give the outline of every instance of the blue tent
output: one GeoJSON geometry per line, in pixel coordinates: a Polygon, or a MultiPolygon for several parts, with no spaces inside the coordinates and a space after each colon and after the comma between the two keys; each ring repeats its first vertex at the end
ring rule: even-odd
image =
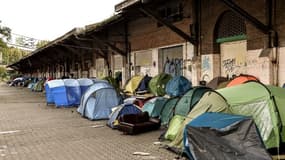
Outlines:
{"type": "Polygon", "coordinates": [[[153,78],[147,75],[145,75],[143,79],[141,81],[137,89],[137,91],[148,91],[148,85],[150,81],[150,80],[153,78]]]}
{"type": "Polygon", "coordinates": [[[54,104],[55,103],[51,88],[53,83],[52,81],[48,81],[45,85],[45,89],[46,101],[47,104],[54,104]]]}
{"type": "Polygon", "coordinates": [[[139,108],[132,104],[123,104],[119,106],[110,114],[109,119],[107,123],[107,125],[111,127],[112,128],[116,128],[116,123],[118,122],[116,122],[121,116],[129,114],[137,114],[142,112],[139,108]]]}
{"type": "MultiPolygon", "coordinates": [[[[51,90],[53,99],[56,106],[67,106],[69,105],[68,100],[67,93],[66,93],[67,91],[65,86],[63,80],[51,80],[53,81],[49,81],[49,87],[51,90]]],[[[50,98],[49,101],[51,100],[50,98]]]]}
{"type": "Polygon", "coordinates": [[[252,118],[237,115],[233,115],[222,113],[204,113],[191,121],[189,124],[187,124],[184,130],[184,135],[183,139],[184,147],[184,151],[190,160],[191,159],[225,159],[271,159],[259,135],[258,131],[254,122],[252,118]]]}
{"type": "Polygon", "coordinates": [[[48,94],[45,96],[49,96],[45,98],[47,98],[47,102],[50,102],[54,101],[54,102],[57,107],[64,106],[64,107],[75,106],[79,105],[80,101],[81,93],[79,85],[77,81],[73,79],[67,79],[65,80],[52,80],[48,82],[48,85],[52,95],[48,94]],[[53,101],[52,99],[51,97],[53,97],[53,101]]]}
{"type": "Polygon", "coordinates": [[[81,91],[80,86],[77,80],[75,79],[64,79],[64,84],[66,88],[68,100],[69,105],[72,106],[78,106],[80,103],[81,95],[81,91]]]}
{"type": "Polygon", "coordinates": [[[166,93],[171,96],[173,97],[177,96],[181,96],[185,93],[192,87],[192,83],[187,79],[183,76],[177,76],[173,77],[170,81],[169,80],[166,86],[166,93]]]}
{"type": "Polygon", "coordinates": [[[81,91],[81,95],[83,95],[89,87],[93,84],[93,80],[86,78],[81,78],[76,80],[78,81],[78,82],[80,86],[81,91]]]}
{"type": "Polygon", "coordinates": [[[119,101],[119,98],[116,91],[113,86],[112,87],[109,83],[102,81],[95,82],[92,86],[91,85],[88,89],[84,94],[81,99],[80,107],[76,110],[84,117],[86,117],[90,119],[90,120],[107,119],[110,113],[112,108],[118,105],[119,101]]]}

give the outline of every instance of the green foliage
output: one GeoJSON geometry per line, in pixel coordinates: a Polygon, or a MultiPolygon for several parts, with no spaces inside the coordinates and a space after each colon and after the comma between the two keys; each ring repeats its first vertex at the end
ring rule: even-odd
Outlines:
{"type": "Polygon", "coordinates": [[[11,38],[11,29],[7,27],[1,25],[1,19],[0,22],[0,47],[3,48],[7,47],[6,43],[4,42],[7,41],[11,38]]]}
{"type": "Polygon", "coordinates": [[[8,74],[5,67],[0,67],[0,80],[3,80],[7,78],[8,74]]]}
{"type": "Polygon", "coordinates": [[[50,42],[46,40],[43,40],[39,41],[36,45],[36,47],[37,49],[42,47],[48,44],[50,42]]]}
{"type": "Polygon", "coordinates": [[[3,48],[2,51],[2,55],[3,61],[2,59],[2,64],[7,65],[8,65],[19,60],[20,59],[24,56],[28,54],[29,52],[13,47],[6,47],[8,48],[3,48]]]}

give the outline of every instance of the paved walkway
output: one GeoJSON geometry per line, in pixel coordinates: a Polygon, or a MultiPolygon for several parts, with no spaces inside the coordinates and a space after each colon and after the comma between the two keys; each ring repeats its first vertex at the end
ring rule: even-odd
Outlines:
{"type": "Polygon", "coordinates": [[[77,112],[75,108],[56,108],[53,106],[46,106],[44,94],[40,93],[32,92],[26,88],[8,87],[6,84],[0,83],[0,160],[89,160],[125,160],[148,159],[171,160],[175,159],[176,155],[158,146],[153,144],[160,135],[160,131],[146,133],[134,136],[124,135],[119,131],[111,129],[105,125],[107,121],[90,121],[81,117],[77,112]],[[137,151],[150,153],[150,156],[144,156],[132,155],[137,151]]]}

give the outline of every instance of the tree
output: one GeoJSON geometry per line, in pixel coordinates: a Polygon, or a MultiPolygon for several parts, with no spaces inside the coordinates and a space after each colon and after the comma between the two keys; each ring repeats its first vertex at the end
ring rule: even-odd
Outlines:
{"type": "Polygon", "coordinates": [[[26,56],[29,52],[22,50],[18,48],[12,47],[5,47],[7,48],[3,48],[2,52],[3,56],[2,64],[7,65],[8,65],[19,60],[20,59],[24,56],[26,56]]]}
{"type": "Polygon", "coordinates": [[[7,47],[6,42],[4,41],[8,41],[11,37],[11,29],[7,27],[1,25],[1,19],[0,21],[0,47],[4,48],[7,47]]]}
{"type": "Polygon", "coordinates": [[[50,42],[47,40],[40,40],[36,45],[37,49],[42,47],[48,44],[50,42]]]}

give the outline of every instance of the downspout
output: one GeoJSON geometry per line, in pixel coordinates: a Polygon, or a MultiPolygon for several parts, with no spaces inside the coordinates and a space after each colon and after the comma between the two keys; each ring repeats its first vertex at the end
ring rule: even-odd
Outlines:
{"type": "Polygon", "coordinates": [[[125,48],[127,63],[128,68],[127,73],[127,78],[128,80],[131,76],[131,64],[130,66],[131,62],[131,58],[130,49],[130,45],[128,35],[129,34],[128,31],[129,30],[128,25],[128,21],[127,19],[124,25],[124,34],[125,48]]]}
{"type": "Polygon", "coordinates": [[[278,41],[278,34],[274,27],[276,24],[276,0],[267,0],[268,12],[268,25],[270,29],[270,31],[268,35],[269,43],[269,48],[276,48],[274,49],[273,50],[273,56],[271,61],[273,66],[273,84],[277,86],[279,85],[279,66],[280,56],[279,58],[280,53],[278,41]]]}
{"type": "MultiPolygon", "coordinates": [[[[274,28],[274,35],[273,44],[276,48],[275,52],[276,56],[276,82],[275,84],[278,85],[282,85],[280,84],[279,83],[279,67],[280,59],[280,55],[279,40],[278,33],[274,28]]],[[[276,0],[274,0],[273,9],[274,15],[273,13],[274,18],[273,21],[274,19],[274,24],[273,24],[275,28],[276,22],[276,14],[277,16],[276,9],[276,0]]]]}

